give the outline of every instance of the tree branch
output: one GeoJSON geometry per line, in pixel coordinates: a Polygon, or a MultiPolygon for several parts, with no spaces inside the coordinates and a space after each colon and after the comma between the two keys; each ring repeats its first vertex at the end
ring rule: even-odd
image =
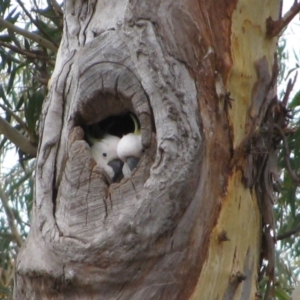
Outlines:
{"type": "Polygon", "coordinates": [[[290,230],[282,234],[278,235],[276,240],[282,240],[287,238],[295,234],[300,231],[300,224],[297,225],[297,226],[290,230]]]}
{"type": "MultiPolygon", "coordinates": [[[[0,103],[0,108],[1,108],[5,111],[11,116],[21,125],[23,129],[27,131],[29,134],[29,130],[27,126],[23,120],[17,115],[15,113],[5,106],[1,104],[0,103]]],[[[0,44],[1,46],[1,42],[0,44]]]]}
{"type": "Polygon", "coordinates": [[[50,2],[52,5],[53,9],[56,14],[56,15],[63,16],[63,11],[59,4],[54,0],[50,0],[50,2]]]}
{"type": "Polygon", "coordinates": [[[27,56],[28,58],[42,60],[49,60],[49,57],[38,55],[29,51],[23,50],[25,49],[19,48],[17,47],[4,42],[0,41],[0,46],[2,46],[8,48],[14,52],[18,53],[24,56],[27,56]]]}
{"type": "Polygon", "coordinates": [[[35,157],[37,152],[37,147],[33,146],[29,141],[27,138],[26,138],[9,124],[6,120],[1,117],[0,118],[0,133],[1,133],[8,139],[18,147],[25,153],[29,155],[30,156],[35,157]]]}
{"type": "Polygon", "coordinates": [[[22,8],[25,13],[30,20],[44,36],[50,41],[57,47],[59,46],[51,39],[51,38],[39,25],[36,21],[37,20],[34,20],[32,16],[28,11],[22,2],[23,1],[17,0],[16,0],[18,3],[22,8]]]}
{"type": "Polygon", "coordinates": [[[13,212],[9,206],[8,201],[8,199],[0,184],[0,198],[6,214],[10,229],[13,236],[13,238],[19,247],[21,247],[23,242],[21,237],[14,223],[14,216],[13,212]]]}
{"type": "MultiPolygon", "coordinates": [[[[61,7],[56,1],[57,0],[50,0],[50,3],[58,22],[56,23],[52,17],[51,20],[55,25],[56,25],[58,29],[63,30],[63,11],[61,7]]],[[[39,9],[39,5],[37,4],[36,0],[33,0],[34,5],[36,8],[37,9],[32,8],[31,11],[36,13],[49,19],[49,17],[39,9]]]]}
{"type": "Polygon", "coordinates": [[[11,110],[5,106],[1,104],[0,103],[0,108],[1,108],[5,111],[17,121],[22,128],[26,131],[29,136],[30,141],[34,142],[35,140],[34,136],[33,136],[25,122],[16,114],[11,110]]]}
{"type": "Polygon", "coordinates": [[[47,48],[56,53],[58,48],[52,43],[36,34],[30,32],[17,26],[16,26],[0,17],[0,25],[4,26],[4,27],[17,33],[36,42],[42,46],[43,47],[47,48]]]}
{"type": "Polygon", "coordinates": [[[276,21],[274,21],[270,16],[266,21],[266,37],[271,38],[279,35],[280,33],[296,15],[300,10],[300,3],[299,3],[295,0],[294,3],[290,9],[283,17],[276,21]]]}

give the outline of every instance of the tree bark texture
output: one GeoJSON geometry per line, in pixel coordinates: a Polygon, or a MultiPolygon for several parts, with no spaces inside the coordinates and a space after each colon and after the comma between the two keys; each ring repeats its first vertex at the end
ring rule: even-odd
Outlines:
{"type": "Polygon", "coordinates": [[[36,190],[30,235],[18,255],[14,295],[18,299],[256,299],[263,227],[272,224],[270,212],[270,199],[264,200],[270,183],[270,155],[260,152],[270,132],[268,114],[275,95],[276,76],[275,65],[276,39],[266,39],[266,18],[279,18],[279,2],[274,0],[262,1],[153,0],[137,1],[104,0],[98,1],[66,0],[64,8],[65,17],[64,32],[41,120],[40,141],[36,170],[36,190]],[[127,111],[134,112],[140,119],[143,145],[146,150],[137,169],[130,178],[109,185],[91,155],[90,148],[84,138],[84,127],[127,111]]]}

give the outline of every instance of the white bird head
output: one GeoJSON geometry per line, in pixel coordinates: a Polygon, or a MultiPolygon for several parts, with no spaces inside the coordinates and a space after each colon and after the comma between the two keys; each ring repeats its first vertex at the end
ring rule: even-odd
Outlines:
{"type": "Polygon", "coordinates": [[[98,165],[104,169],[111,178],[113,182],[117,179],[122,172],[123,162],[119,158],[117,153],[117,149],[120,138],[109,134],[105,134],[101,139],[98,139],[90,137],[88,138],[90,143],[92,144],[91,149],[92,155],[98,165]]]}
{"type": "Polygon", "coordinates": [[[139,158],[142,156],[142,152],[141,135],[135,135],[134,133],[130,133],[122,137],[117,148],[117,152],[118,156],[121,160],[125,162],[127,157],[134,157],[139,158]]]}

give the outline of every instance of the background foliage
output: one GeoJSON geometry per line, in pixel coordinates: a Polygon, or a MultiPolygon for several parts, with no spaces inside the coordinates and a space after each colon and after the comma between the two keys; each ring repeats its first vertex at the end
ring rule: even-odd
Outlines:
{"type": "Polygon", "coordinates": [[[0,254],[0,295],[10,297],[13,285],[14,259],[30,228],[30,214],[33,198],[34,157],[37,150],[39,119],[43,102],[47,92],[47,83],[54,67],[56,54],[61,38],[63,22],[63,16],[62,5],[54,0],[27,0],[23,2],[19,0],[0,0],[0,134],[0,254]]]}
{"type": "MultiPolygon", "coordinates": [[[[0,0],[0,151],[0,294],[11,295],[13,284],[14,260],[30,228],[30,214],[33,198],[34,158],[37,150],[39,118],[43,102],[47,92],[47,83],[54,67],[55,57],[61,38],[63,23],[63,15],[62,4],[52,0],[32,0],[24,2],[20,0],[0,0]]],[[[277,224],[278,241],[276,247],[276,280],[275,299],[288,299],[300,273],[300,240],[299,236],[300,228],[299,182],[292,178],[291,173],[286,166],[287,156],[295,175],[300,174],[300,90],[296,94],[290,100],[288,105],[291,117],[289,126],[285,130],[286,147],[283,142],[279,151],[279,175],[274,182],[276,193],[276,201],[274,207],[277,224]]],[[[295,51],[294,55],[297,63],[293,69],[287,69],[288,58],[286,48],[286,40],[281,38],[278,48],[278,55],[280,68],[278,80],[279,84],[288,77],[292,79],[300,65],[299,57],[295,51]]],[[[261,280],[261,288],[263,292],[267,278],[261,280]]],[[[282,100],[287,92],[283,91],[278,97],[282,100]]]]}

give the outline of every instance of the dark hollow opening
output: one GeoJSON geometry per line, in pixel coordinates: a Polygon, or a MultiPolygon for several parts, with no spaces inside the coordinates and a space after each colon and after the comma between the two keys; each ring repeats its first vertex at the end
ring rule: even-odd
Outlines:
{"type": "Polygon", "coordinates": [[[126,134],[134,132],[135,128],[134,127],[134,123],[131,116],[129,115],[134,115],[139,124],[139,128],[140,128],[140,124],[138,119],[136,115],[130,112],[128,112],[123,114],[117,115],[113,115],[101,121],[88,126],[86,126],[85,133],[90,135],[95,138],[101,138],[105,133],[108,134],[117,136],[121,139],[126,134]]]}

